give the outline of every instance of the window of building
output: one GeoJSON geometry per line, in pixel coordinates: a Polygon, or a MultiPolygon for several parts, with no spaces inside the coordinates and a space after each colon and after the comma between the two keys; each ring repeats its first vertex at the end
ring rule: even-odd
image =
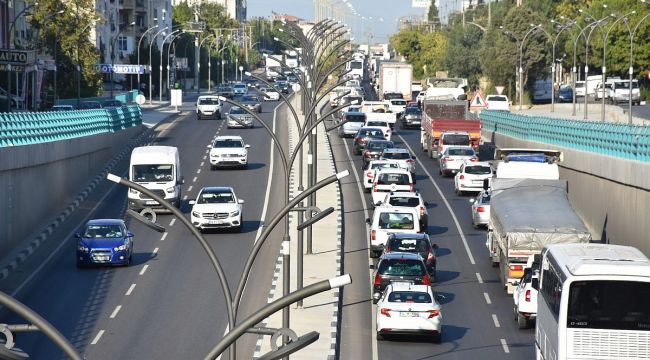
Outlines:
{"type": "Polygon", "coordinates": [[[127,37],[125,36],[120,36],[118,39],[118,50],[121,51],[127,51],[128,47],[127,41],[127,37]]]}

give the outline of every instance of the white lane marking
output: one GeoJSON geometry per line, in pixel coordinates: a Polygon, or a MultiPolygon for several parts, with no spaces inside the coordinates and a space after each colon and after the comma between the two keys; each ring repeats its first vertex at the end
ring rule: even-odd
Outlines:
{"type": "Polygon", "coordinates": [[[200,167],[203,167],[205,163],[203,160],[200,164],[200,167]]]}
{"type": "Polygon", "coordinates": [[[105,332],[104,330],[100,330],[92,341],[91,344],[91,345],[95,345],[97,344],[104,333],[105,332]]]}
{"type": "Polygon", "coordinates": [[[486,292],[483,293],[486,303],[489,304],[487,305],[491,304],[491,300],[488,293],[486,292]]]}
{"type": "MultiPolygon", "coordinates": [[[[421,161],[420,158],[416,158],[422,169],[427,175],[445,204],[452,217],[453,220],[458,231],[471,264],[474,265],[476,264],[474,258],[468,245],[467,241],[456,216],[454,212],[439,186],[421,161]]],[[[414,153],[410,145],[406,142],[402,136],[398,134],[398,136],[413,155],[414,153]]]]}
{"type": "Polygon", "coordinates": [[[202,173],[201,172],[201,170],[199,167],[196,172],[198,174],[202,173]]]}
{"type": "Polygon", "coordinates": [[[157,246],[156,249],[155,247],[152,253],[154,254],[154,255],[158,253],[159,249],[157,246]]]}
{"type": "Polygon", "coordinates": [[[492,318],[495,326],[496,328],[500,328],[500,324],[496,314],[492,314],[492,318]]]}
{"type": "Polygon", "coordinates": [[[192,191],[193,185],[190,185],[187,190],[188,192],[192,191]]]}
{"type": "Polygon", "coordinates": [[[126,292],[125,295],[126,296],[130,296],[134,289],[135,289],[136,285],[137,284],[133,283],[126,292]]]}
{"type": "Polygon", "coordinates": [[[117,316],[118,312],[120,311],[122,307],[121,305],[117,305],[113,312],[111,313],[110,318],[113,319],[117,316]]]}
{"type": "Polygon", "coordinates": [[[196,182],[197,181],[197,177],[194,177],[192,181],[192,182],[196,182]]]}
{"type": "Polygon", "coordinates": [[[170,221],[169,226],[173,226],[176,221],[176,218],[174,218],[170,221]]]}
{"type": "Polygon", "coordinates": [[[479,283],[483,283],[483,280],[480,274],[481,273],[475,273],[478,281],[479,283]]]}
{"type": "MultiPolygon", "coordinates": [[[[204,155],[203,158],[203,160],[206,160],[207,159],[207,155],[204,155]]],[[[210,150],[206,151],[206,153],[210,152],[208,151],[210,150]]]]}
{"type": "Polygon", "coordinates": [[[165,233],[163,233],[160,239],[160,241],[164,241],[166,238],[168,234],[166,231],[165,233]]]}
{"type": "Polygon", "coordinates": [[[187,200],[188,196],[189,195],[184,195],[183,198],[183,200],[187,200]]]}
{"type": "Polygon", "coordinates": [[[501,338],[500,340],[504,353],[510,353],[509,348],[505,339],[501,338]]]}
{"type": "Polygon", "coordinates": [[[144,266],[140,272],[139,275],[143,275],[146,271],[148,269],[149,265],[144,265],[144,266]]]}

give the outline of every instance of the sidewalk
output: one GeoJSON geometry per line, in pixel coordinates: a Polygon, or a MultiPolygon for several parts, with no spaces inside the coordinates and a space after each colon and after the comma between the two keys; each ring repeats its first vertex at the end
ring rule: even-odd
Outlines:
{"type": "MultiPolygon", "coordinates": [[[[541,116],[584,121],[584,101],[580,101],[576,103],[575,117],[573,114],[573,103],[554,103],[554,112],[551,112],[551,104],[533,105],[524,105],[520,111],[518,104],[512,104],[510,108],[512,113],[534,116],[541,116]]],[[[605,104],[605,121],[626,124],[628,123],[628,116],[627,109],[620,106],[605,104]]],[[[587,108],[588,112],[586,121],[595,121],[600,122],[602,117],[602,104],[589,103],[587,108]]],[[[650,121],[636,116],[632,116],[633,124],[640,125],[650,125],[650,121]]],[[[636,105],[633,109],[637,109],[636,105]]]]}
{"type": "MultiPolygon", "coordinates": [[[[333,213],[313,225],[313,254],[304,256],[304,286],[340,275],[342,230],[341,226],[342,216],[341,196],[338,181],[321,189],[316,193],[317,205],[321,210],[331,207],[335,209],[333,213]]],[[[320,333],[319,340],[292,355],[293,360],[334,359],[335,354],[338,317],[339,290],[335,289],[304,299],[302,309],[292,304],[290,314],[290,327],[299,337],[314,330],[320,333]]],[[[319,180],[336,173],[330,145],[323,124],[318,127],[317,175],[319,180]]],[[[294,211],[290,217],[291,235],[291,291],[296,291],[297,257],[297,247],[296,214],[294,211]]],[[[280,255],[277,262],[268,302],[272,302],[282,296],[282,255],[280,255]]],[[[259,336],[254,357],[258,358],[272,350],[269,336],[259,336]]],[[[282,312],[280,311],[264,320],[264,326],[274,328],[282,328],[282,312]]],[[[299,136],[293,119],[288,118],[290,146],[292,151],[299,136]]],[[[293,170],[291,189],[291,197],[298,194],[297,163],[293,170]]],[[[307,183],[307,158],[305,150],[303,181],[305,188],[307,183]]],[[[300,98],[298,95],[293,97],[292,104],[298,110],[300,98]]]]}

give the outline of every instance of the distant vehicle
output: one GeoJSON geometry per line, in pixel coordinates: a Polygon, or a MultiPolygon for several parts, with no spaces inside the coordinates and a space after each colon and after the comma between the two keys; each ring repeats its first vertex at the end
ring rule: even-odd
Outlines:
{"type": "Polygon", "coordinates": [[[537,254],[529,257],[522,276],[513,294],[515,320],[517,321],[519,329],[525,329],[531,326],[532,322],[536,319],[537,312],[540,270],[541,255],[537,254]]]}
{"type": "Polygon", "coordinates": [[[349,78],[354,79],[358,79],[360,80],[364,78],[365,70],[364,60],[353,60],[346,63],[346,71],[350,71],[347,75],[349,78]]]}
{"type": "Polygon", "coordinates": [[[245,107],[252,111],[257,113],[261,113],[262,111],[262,107],[260,98],[256,95],[252,95],[248,94],[249,95],[243,95],[241,102],[245,107]]]}
{"type": "Polygon", "coordinates": [[[17,95],[13,94],[12,93],[9,97],[6,90],[0,87],[0,102],[4,102],[8,99],[6,98],[11,98],[11,107],[15,109],[16,108],[20,105],[22,106],[23,102],[23,99],[17,95]]]}
{"type": "Polygon", "coordinates": [[[264,101],[277,101],[280,99],[280,95],[278,91],[273,88],[263,87],[258,91],[260,92],[262,96],[264,101]]]}
{"type": "Polygon", "coordinates": [[[545,103],[551,103],[551,97],[553,84],[551,79],[545,79],[543,80],[537,80],[534,82],[532,94],[532,101],[534,104],[545,103]]]}
{"type": "Polygon", "coordinates": [[[373,186],[374,180],[375,175],[376,177],[377,172],[383,169],[398,169],[402,167],[397,162],[389,160],[372,160],[364,166],[363,186],[365,192],[370,192],[373,186]]]}
{"type": "Polygon", "coordinates": [[[467,86],[467,79],[461,78],[429,78],[427,81],[427,88],[425,98],[435,98],[447,96],[451,96],[452,100],[460,100],[464,95],[466,98],[465,89],[467,86]]]}
{"type": "Polygon", "coordinates": [[[395,99],[402,99],[403,101],[404,97],[403,94],[398,92],[387,92],[383,94],[383,100],[386,101],[392,100],[395,99]]]}
{"type": "Polygon", "coordinates": [[[510,112],[509,98],[505,95],[497,95],[493,94],[491,95],[487,95],[485,100],[487,104],[487,110],[504,111],[510,112]]]}
{"type": "Polygon", "coordinates": [[[493,172],[491,166],[488,162],[474,162],[470,160],[463,163],[460,168],[454,179],[454,189],[457,194],[461,195],[465,192],[480,192],[483,188],[484,180],[493,177],[493,172]]]}
{"type": "Polygon", "coordinates": [[[425,230],[428,226],[428,211],[427,209],[428,203],[424,201],[420,193],[416,191],[414,192],[393,191],[387,194],[383,200],[379,204],[383,206],[389,206],[412,207],[419,211],[419,219],[421,228],[425,230]]]}
{"type": "Polygon", "coordinates": [[[77,267],[81,267],[95,265],[118,265],[127,266],[132,262],[133,246],[133,233],[129,231],[124,221],[120,219],[95,219],[87,222],[82,232],[74,235],[77,239],[76,256],[76,261],[77,267]]]}
{"type": "Polygon", "coordinates": [[[366,119],[366,114],[359,112],[347,112],[343,114],[342,121],[346,121],[342,125],[338,127],[338,135],[341,137],[354,136],[362,128],[364,124],[366,119]]]}
{"type": "Polygon", "coordinates": [[[376,160],[380,158],[384,150],[388,148],[394,148],[396,144],[392,141],[388,140],[370,140],[366,145],[362,158],[364,167],[371,161],[376,160]]]}
{"type": "Polygon", "coordinates": [[[415,178],[415,155],[411,154],[409,150],[401,148],[386,148],[382,153],[379,160],[391,160],[399,162],[403,168],[408,170],[411,174],[414,180],[415,178]]]}
{"type": "Polygon", "coordinates": [[[420,128],[421,124],[422,116],[422,112],[419,108],[415,107],[407,107],[402,115],[401,120],[401,125],[402,129],[414,127],[420,128]]]}
{"type": "Polygon", "coordinates": [[[200,230],[229,228],[241,233],[243,226],[242,213],[244,200],[238,198],[235,193],[233,187],[204,187],[200,191],[196,199],[188,202],[192,205],[191,214],[191,221],[194,226],[200,230]]]}
{"type": "Polygon", "coordinates": [[[75,108],[71,105],[53,105],[50,111],[73,111],[74,109],[75,108]]]}
{"type": "Polygon", "coordinates": [[[279,81],[275,81],[274,84],[273,84],[276,89],[284,94],[288,94],[289,92],[289,87],[290,87],[287,81],[283,81],[277,80],[279,81]]]}
{"type": "Polygon", "coordinates": [[[234,91],[232,87],[225,85],[221,85],[217,87],[216,92],[218,96],[221,96],[226,98],[233,99],[234,97],[234,91]]]}
{"type": "Polygon", "coordinates": [[[389,284],[383,293],[374,293],[373,301],[377,302],[376,319],[376,340],[382,340],[386,335],[399,334],[424,334],[430,337],[431,341],[440,344],[442,332],[442,319],[441,308],[430,286],[426,285],[416,285],[409,282],[396,281],[389,284]]]}
{"type": "Polygon", "coordinates": [[[640,359],[647,357],[648,320],[650,316],[647,300],[650,293],[650,260],[636,248],[618,245],[585,243],[581,244],[560,244],[547,246],[542,252],[541,272],[535,333],[536,359],[551,359],[564,360],[574,358],[578,353],[585,359],[617,358],[640,359]],[[599,338],[594,342],[588,339],[599,338]]]}
{"type": "Polygon", "coordinates": [[[469,133],[465,132],[451,131],[441,133],[439,142],[438,143],[438,153],[440,157],[448,147],[453,146],[472,146],[472,140],[469,133]]]}
{"type": "Polygon", "coordinates": [[[407,103],[407,101],[402,99],[393,99],[389,100],[389,104],[390,102],[389,108],[392,113],[394,113],[397,118],[401,117],[402,114],[405,110],[407,103]]]}
{"type": "Polygon", "coordinates": [[[246,84],[242,83],[234,83],[232,87],[234,96],[238,96],[245,95],[248,91],[248,87],[246,84]]]}
{"type": "Polygon", "coordinates": [[[640,105],[640,97],[639,84],[637,80],[633,80],[632,85],[632,89],[630,92],[630,84],[628,80],[619,80],[613,82],[613,86],[610,92],[609,100],[613,104],[617,104],[623,102],[628,104],[630,97],[631,92],[632,105],[640,105]]]}
{"type": "Polygon", "coordinates": [[[383,94],[383,100],[389,100],[386,96],[387,93],[398,93],[402,95],[400,98],[408,101],[412,100],[412,80],[413,66],[410,64],[398,62],[382,62],[379,67],[379,94],[383,94]]]}
{"type": "Polygon", "coordinates": [[[447,176],[458,172],[462,164],[466,161],[471,161],[478,162],[478,157],[473,149],[468,146],[449,146],[442,154],[439,161],[439,174],[447,176]]]}
{"type": "Polygon", "coordinates": [[[440,156],[441,152],[439,147],[442,134],[447,133],[464,133],[469,135],[469,143],[477,151],[481,140],[481,120],[469,112],[467,100],[452,100],[448,97],[428,97],[424,100],[422,116],[420,141],[422,150],[428,152],[429,158],[436,158],[440,156]]]}
{"type": "Polygon", "coordinates": [[[373,300],[380,298],[376,294],[381,294],[389,284],[393,284],[397,281],[401,281],[410,282],[415,285],[431,285],[431,278],[428,272],[421,255],[407,252],[384,253],[380,258],[373,275],[373,300]]]}
{"type": "Polygon", "coordinates": [[[237,106],[232,106],[227,114],[226,112],[227,118],[227,128],[254,128],[254,120],[253,116],[248,113],[242,108],[237,106]]]}
{"type": "Polygon", "coordinates": [[[282,66],[281,62],[279,61],[283,59],[282,54],[273,54],[265,58],[265,74],[267,79],[272,81],[282,74],[282,66]]]}
{"type": "Polygon", "coordinates": [[[353,147],[353,151],[355,155],[361,155],[365,149],[366,145],[370,140],[374,139],[378,139],[385,140],[386,136],[380,128],[362,127],[358,131],[354,138],[353,147]]]}
{"type": "MultiPolygon", "coordinates": [[[[395,191],[414,192],[412,175],[407,170],[401,169],[382,169],[375,174],[372,191],[372,204],[375,206],[380,206],[383,200],[384,201],[387,194],[395,191]]],[[[419,214],[417,218],[419,219],[419,214]]]]}
{"type": "Polygon", "coordinates": [[[603,96],[604,96],[606,100],[609,100],[609,96],[612,90],[613,84],[610,82],[606,82],[604,86],[600,81],[596,86],[594,96],[594,101],[597,101],[602,100],[603,96]]]}
{"type": "Polygon", "coordinates": [[[490,198],[491,196],[489,190],[483,190],[478,194],[476,198],[470,199],[472,216],[472,223],[474,228],[478,228],[480,226],[487,226],[489,221],[490,215],[490,198]]]}
{"type": "Polygon", "coordinates": [[[397,119],[395,114],[390,111],[390,106],[388,101],[363,101],[361,111],[365,113],[368,120],[383,120],[389,123],[391,128],[394,128],[397,119]]]}
{"type": "Polygon", "coordinates": [[[576,85],[575,91],[576,97],[582,97],[586,96],[586,90],[584,81],[576,81],[576,85]]]}
{"type": "Polygon", "coordinates": [[[566,85],[562,86],[561,86],[558,92],[557,96],[557,100],[560,102],[573,102],[573,90],[570,86],[566,85]]]}
{"type": "Polygon", "coordinates": [[[196,105],[196,110],[197,119],[200,120],[207,118],[221,119],[221,101],[217,96],[203,95],[198,97],[196,105]]]}
{"type": "Polygon", "coordinates": [[[364,127],[368,127],[379,128],[382,130],[385,135],[386,140],[390,140],[392,135],[392,131],[390,127],[389,123],[383,120],[374,120],[370,119],[372,120],[366,120],[364,127]]]}
{"type": "Polygon", "coordinates": [[[246,168],[248,164],[247,162],[248,150],[251,146],[245,143],[241,136],[235,135],[230,136],[218,136],[211,145],[208,145],[211,168],[212,169],[219,167],[241,167],[246,168]]]}
{"type": "MultiPolygon", "coordinates": [[[[144,146],[134,148],[131,154],[129,169],[129,180],[145,187],[166,200],[176,207],[180,207],[181,201],[182,186],[185,182],[181,172],[180,163],[180,156],[177,148],[170,146],[144,146]]],[[[145,194],[135,190],[130,190],[127,192],[129,208],[134,210],[139,211],[145,208],[151,208],[157,210],[164,210],[163,206],[145,194]]]]}
{"type": "Polygon", "coordinates": [[[370,226],[370,231],[369,235],[370,241],[370,257],[376,258],[380,256],[383,251],[387,240],[390,234],[401,233],[421,233],[425,230],[420,228],[418,219],[419,217],[417,210],[410,208],[386,206],[380,206],[375,208],[372,218],[365,219],[370,226]]]}
{"type": "Polygon", "coordinates": [[[107,100],[102,102],[102,108],[118,108],[123,106],[123,103],[119,100],[113,99],[111,100],[107,100]]]}
{"type": "Polygon", "coordinates": [[[82,110],[101,109],[102,107],[101,103],[97,101],[81,101],[77,106],[77,110],[82,110]]]}

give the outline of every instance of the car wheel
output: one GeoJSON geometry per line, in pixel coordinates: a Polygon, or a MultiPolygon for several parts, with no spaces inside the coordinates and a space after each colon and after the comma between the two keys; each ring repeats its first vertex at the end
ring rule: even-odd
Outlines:
{"type": "Polygon", "coordinates": [[[440,334],[439,332],[432,335],[431,340],[434,343],[439,344],[441,341],[441,332],[440,334]]]}
{"type": "Polygon", "coordinates": [[[443,174],[441,169],[439,169],[439,175],[443,176],[441,175],[443,174]]]}
{"type": "Polygon", "coordinates": [[[521,329],[527,329],[528,327],[528,321],[525,317],[520,314],[517,314],[517,320],[518,328],[521,329]]]}
{"type": "Polygon", "coordinates": [[[384,340],[384,336],[381,333],[377,332],[376,335],[376,340],[380,341],[384,340]]]}
{"type": "Polygon", "coordinates": [[[370,252],[370,257],[373,258],[379,258],[381,256],[381,252],[380,251],[376,251],[372,250],[370,252]]]}
{"type": "Polygon", "coordinates": [[[364,188],[364,192],[366,193],[370,193],[371,192],[371,188],[364,188]]]}

